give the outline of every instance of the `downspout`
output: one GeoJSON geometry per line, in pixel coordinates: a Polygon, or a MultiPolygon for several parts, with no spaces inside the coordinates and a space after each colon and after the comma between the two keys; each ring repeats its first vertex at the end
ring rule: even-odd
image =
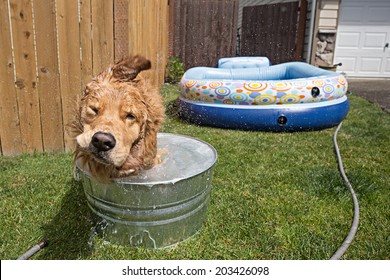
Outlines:
{"type": "Polygon", "coordinates": [[[308,50],[308,54],[306,60],[307,63],[310,63],[312,54],[313,46],[313,40],[314,34],[315,22],[316,12],[317,0],[312,0],[311,3],[311,11],[310,22],[309,33],[308,50]]]}

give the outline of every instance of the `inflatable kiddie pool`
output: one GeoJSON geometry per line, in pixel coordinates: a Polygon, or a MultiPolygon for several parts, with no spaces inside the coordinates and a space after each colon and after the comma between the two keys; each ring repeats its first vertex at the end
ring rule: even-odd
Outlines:
{"type": "Polygon", "coordinates": [[[342,74],[318,68],[304,62],[291,62],[270,66],[267,58],[261,57],[238,57],[220,59],[217,68],[205,67],[198,67],[192,68],[185,72],[180,83],[180,95],[179,99],[180,117],[197,124],[225,128],[249,130],[276,131],[295,131],[318,130],[338,125],[346,116],[349,110],[349,105],[346,94],[347,90],[347,81],[342,74]]]}

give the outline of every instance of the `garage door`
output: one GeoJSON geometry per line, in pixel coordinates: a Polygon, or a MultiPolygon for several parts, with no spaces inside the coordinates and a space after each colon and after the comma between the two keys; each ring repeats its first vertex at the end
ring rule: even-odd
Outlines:
{"type": "Polygon", "coordinates": [[[344,72],[349,76],[362,77],[390,77],[390,0],[378,0],[374,1],[362,0],[341,0],[340,13],[336,42],[334,62],[344,64],[337,69],[344,72]]]}

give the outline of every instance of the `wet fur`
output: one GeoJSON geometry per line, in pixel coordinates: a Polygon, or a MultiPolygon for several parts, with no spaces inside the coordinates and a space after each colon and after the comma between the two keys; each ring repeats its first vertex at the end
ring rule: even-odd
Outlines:
{"type": "Polygon", "coordinates": [[[157,89],[150,86],[147,82],[139,73],[144,70],[150,69],[151,65],[150,61],[140,55],[128,57],[111,66],[95,77],[87,85],[79,102],[74,120],[70,126],[72,136],[76,138],[77,145],[75,153],[75,161],[80,161],[83,168],[89,170],[90,175],[101,180],[106,180],[110,178],[128,176],[142,169],[150,168],[159,161],[157,154],[157,132],[164,118],[164,109],[162,99],[157,89]],[[91,144],[91,138],[95,132],[111,133],[115,138],[117,143],[113,149],[107,152],[97,153],[91,144]]]}

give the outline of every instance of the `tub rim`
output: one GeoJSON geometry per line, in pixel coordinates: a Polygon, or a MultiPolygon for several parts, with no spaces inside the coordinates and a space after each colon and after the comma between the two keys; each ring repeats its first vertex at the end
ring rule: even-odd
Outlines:
{"type": "MultiPolygon", "coordinates": [[[[146,182],[132,181],[130,180],[126,181],[126,179],[131,179],[132,175],[126,177],[120,178],[112,178],[105,184],[109,185],[110,184],[123,185],[142,186],[150,188],[156,187],[162,185],[172,184],[176,184],[179,182],[193,178],[207,172],[212,168],[214,168],[216,163],[218,159],[218,154],[216,149],[212,145],[207,142],[195,137],[175,133],[171,133],[159,132],[157,138],[157,144],[159,135],[164,136],[171,135],[180,137],[184,138],[188,138],[202,143],[209,147],[214,157],[212,162],[207,166],[202,169],[203,170],[185,177],[176,178],[175,180],[166,180],[146,182]]],[[[90,180],[96,182],[96,180],[89,174],[88,170],[83,169],[81,165],[81,161],[76,159],[75,166],[79,172],[80,172],[90,180]]],[[[153,168],[146,170],[148,172],[154,169],[153,168]]]]}

